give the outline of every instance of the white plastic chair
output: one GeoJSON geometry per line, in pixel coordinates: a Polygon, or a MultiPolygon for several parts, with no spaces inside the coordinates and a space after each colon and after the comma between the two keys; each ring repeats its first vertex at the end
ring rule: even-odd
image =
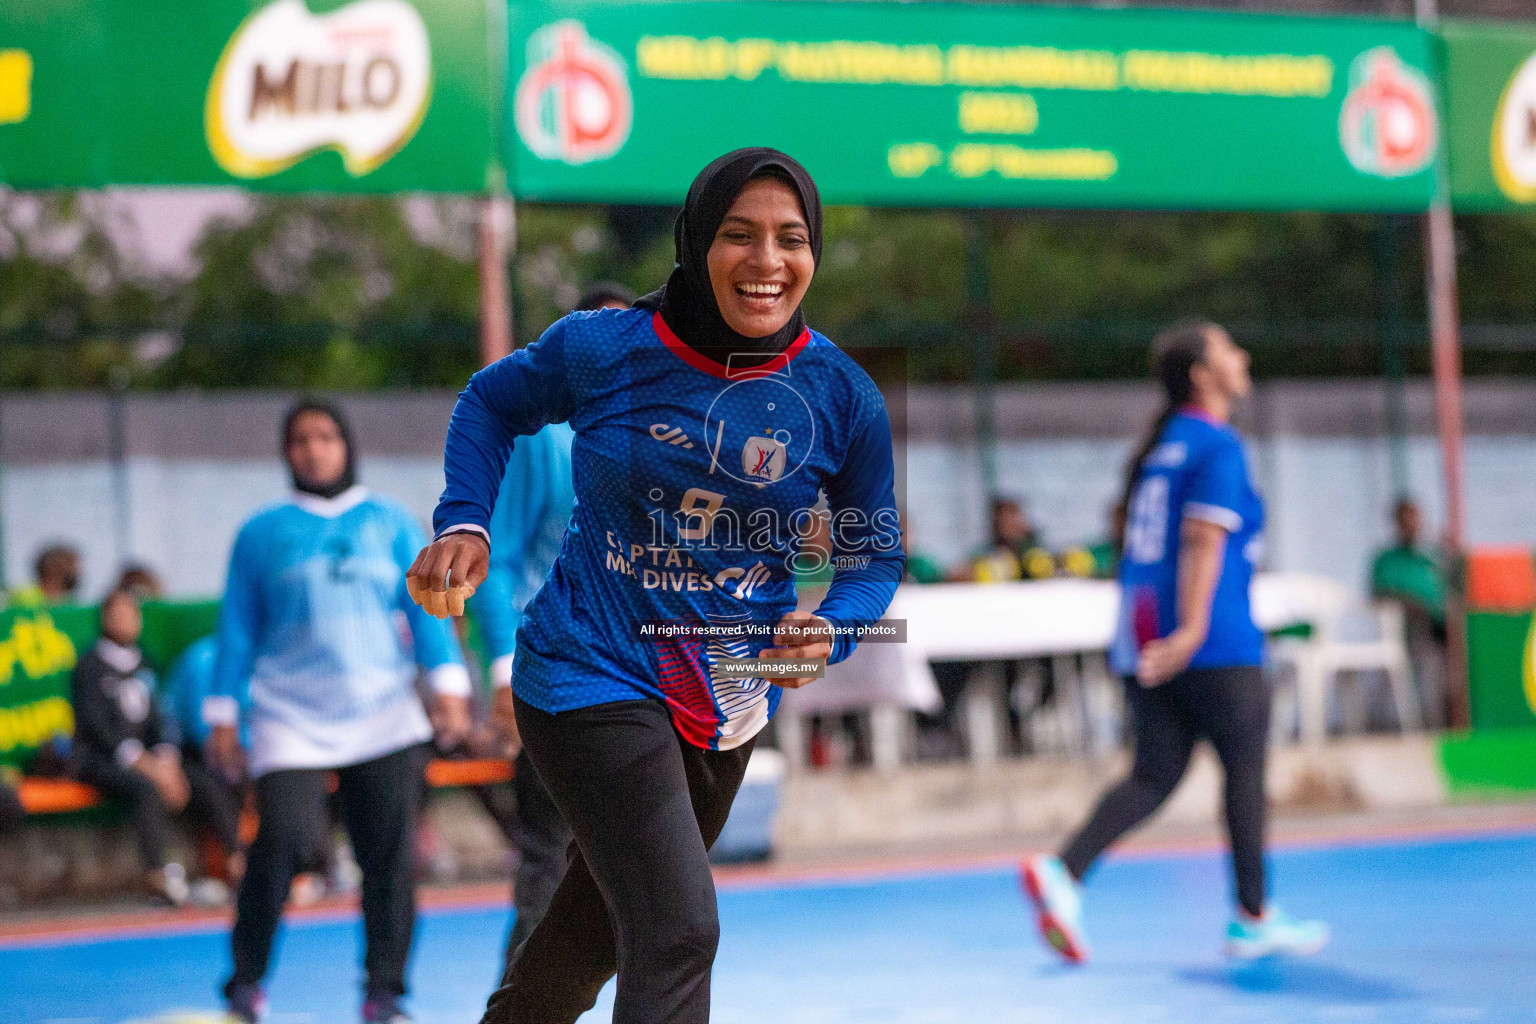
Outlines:
{"type": "MultiPolygon", "coordinates": [[[[1300,739],[1303,743],[1318,744],[1327,736],[1329,701],[1339,695],[1346,729],[1363,727],[1363,692],[1358,683],[1350,688],[1349,700],[1344,702],[1341,684],[1346,677],[1368,672],[1382,672],[1387,680],[1401,731],[1422,729],[1420,706],[1413,691],[1412,674],[1407,652],[1404,613],[1397,602],[1384,601],[1373,604],[1368,612],[1376,635],[1370,639],[1343,639],[1345,613],[1323,616],[1314,621],[1312,638],[1302,641],[1288,640],[1275,645],[1274,662],[1293,667],[1300,739]]],[[[1276,733],[1288,731],[1287,716],[1277,716],[1276,733]]]]}

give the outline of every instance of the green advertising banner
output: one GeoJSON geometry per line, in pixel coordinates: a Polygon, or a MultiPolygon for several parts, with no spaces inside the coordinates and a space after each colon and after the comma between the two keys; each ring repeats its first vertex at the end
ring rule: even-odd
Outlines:
{"type": "MultiPolygon", "coordinates": [[[[98,608],[91,606],[63,606],[44,608],[14,608],[0,612],[0,765],[24,766],[34,753],[56,736],[72,736],[74,720],[70,701],[70,678],[79,653],[86,650],[98,638],[98,608]]],[[[187,646],[215,630],[220,606],[216,601],[156,601],[143,604],[144,629],[139,643],[149,665],[163,677],[187,646]]]]}
{"type": "Polygon", "coordinates": [[[1453,205],[1469,211],[1494,211],[1536,205],[1536,26],[1459,22],[1449,22],[1443,28],[1445,96],[1448,123],[1453,127],[1447,144],[1453,205]]]}
{"type": "Polygon", "coordinates": [[[1536,729],[1536,617],[1531,613],[1472,612],[1468,617],[1469,680],[1472,724],[1477,729],[1536,729]]]}
{"type": "Polygon", "coordinates": [[[738,145],[774,145],[803,160],[831,202],[918,205],[1229,209],[1421,210],[1429,203],[1439,131],[1428,37],[1407,23],[1142,10],[1082,10],[983,5],[771,2],[615,3],[602,0],[549,0],[511,6],[503,147],[516,196],[538,200],[679,203],[693,175],[712,158],[738,145]]]}
{"type": "Polygon", "coordinates": [[[27,0],[0,6],[0,182],[19,188],[92,187],[110,184],[236,185],[272,191],[482,191],[494,153],[486,0],[165,0],[151,5],[124,0],[27,0]]]}
{"type": "Polygon", "coordinates": [[[74,722],[69,696],[69,678],[77,657],[77,643],[55,623],[50,613],[42,608],[0,611],[0,764],[23,765],[37,749],[56,737],[72,735],[74,722]]]}

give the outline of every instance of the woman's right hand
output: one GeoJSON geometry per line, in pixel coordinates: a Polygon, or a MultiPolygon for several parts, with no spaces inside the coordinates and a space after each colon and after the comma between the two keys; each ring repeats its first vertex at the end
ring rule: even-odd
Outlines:
{"type": "Polygon", "coordinates": [[[489,544],[479,533],[461,532],[442,537],[423,548],[406,574],[406,582],[411,598],[429,614],[437,618],[464,615],[464,602],[486,578],[489,565],[489,544]]]}
{"type": "Polygon", "coordinates": [[[205,751],[215,770],[219,772],[225,780],[232,784],[239,781],[245,772],[244,755],[239,740],[238,730],[231,724],[214,726],[205,744],[205,751]]]}

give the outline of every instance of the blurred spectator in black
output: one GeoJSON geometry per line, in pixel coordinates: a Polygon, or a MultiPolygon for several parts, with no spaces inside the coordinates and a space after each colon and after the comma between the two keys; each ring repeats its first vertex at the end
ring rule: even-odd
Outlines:
{"type": "Polygon", "coordinates": [[[1371,590],[1374,598],[1398,601],[1404,608],[1407,645],[1426,725],[1433,727],[1444,725],[1446,720],[1446,578],[1442,563],[1421,545],[1421,511],[1414,499],[1403,497],[1393,508],[1394,539],[1391,545],[1377,553],[1371,566],[1371,590]]]}
{"type": "Polygon", "coordinates": [[[990,502],[991,535],[989,545],[974,554],[967,565],[950,575],[953,580],[989,583],[1048,578],[1055,575],[1056,561],[1049,551],[1044,549],[1022,503],[1013,498],[995,497],[990,502]]]}
{"type": "MultiPolygon", "coordinates": [[[[183,769],[174,727],[168,728],[157,707],[154,676],[137,645],[142,631],[142,616],[137,597],[128,591],[114,591],[104,599],[100,609],[100,639],[79,658],[72,679],[72,696],[76,725],[73,754],[77,776],[126,808],[153,894],[175,906],[184,903],[190,894],[183,866],[167,859],[171,817],[192,805],[211,821],[220,816],[210,809],[218,797],[205,786],[194,787],[183,769]]],[[[230,833],[228,849],[237,850],[238,836],[230,833]]],[[[240,868],[238,851],[231,856],[231,870],[240,868]]]]}
{"type": "Polygon", "coordinates": [[[13,589],[8,600],[9,607],[34,608],[71,603],[75,600],[79,588],[80,558],[78,550],[67,544],[51,544],[38,553],[34,563],[35,582],[13,589]]]}
{"type": "Polygon", "coordinates": [[[17,793],[4,779],[0,777],[0,838],[19,829],[26,819],[26,813],[17,793]]]}
{"type": "Polygon", "coordinates": [[[131,592],[142,601],[158,600],[164,597],[165,590],[162,581],[152,569],[145,565],[137,563],[130,563],[124,567],[112,590],[131,592]]]}
{"type": "Polygon", "coordinates": [[[628,309],[632,307],[637,297],[636,293],[622,284],[611,281],[599,281],[591,284],[582,292],[574,309],[578,311],[584,311],[604,309],[628,309]]]}

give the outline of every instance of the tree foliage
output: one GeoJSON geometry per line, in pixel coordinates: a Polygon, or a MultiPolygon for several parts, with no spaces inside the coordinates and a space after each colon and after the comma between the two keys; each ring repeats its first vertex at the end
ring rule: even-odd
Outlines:
{"type": "MultiPolygon", "coordinates": [[[[1380,372],[1384,334],[1392,323],[1414,369],[1425,367],[1421,241],[1417,219],[1319,214],[1220,214],[898,210],[833,207],[827,211],[823,260],[806,305],[809,321],[842,344],[905,346],[917,380],[966,380],[988,362],[1003,379],[1139,376],[1150,334],[1175,316],[1202,315],[1226,322],[1255,353],[1258,373],[1278,375],[1380,372]]],[[[210,221],[194,247],[191,273],[177,280],[147,276],[117,247],[105,207],[82,195],[0,196],[0,380],[10,388],[77,386],[355,388],[460,386],[476,366],[478,330],[477,205],[470,200],[384,197],[255,197],[246,216],[210,221]]],[[[672,267],[671,210],[655,208],[550,207],[520,206],[511,277],[516,338],[525,344],[571,307],[584,284],[606,277],[645,293],[659,285],[672,267]]],[[[1536,216],[1460,217],[1461,297],[1472,371],[1536,372],[1536,292],[1527,286],[1536,270],[1536,216]]]]}

